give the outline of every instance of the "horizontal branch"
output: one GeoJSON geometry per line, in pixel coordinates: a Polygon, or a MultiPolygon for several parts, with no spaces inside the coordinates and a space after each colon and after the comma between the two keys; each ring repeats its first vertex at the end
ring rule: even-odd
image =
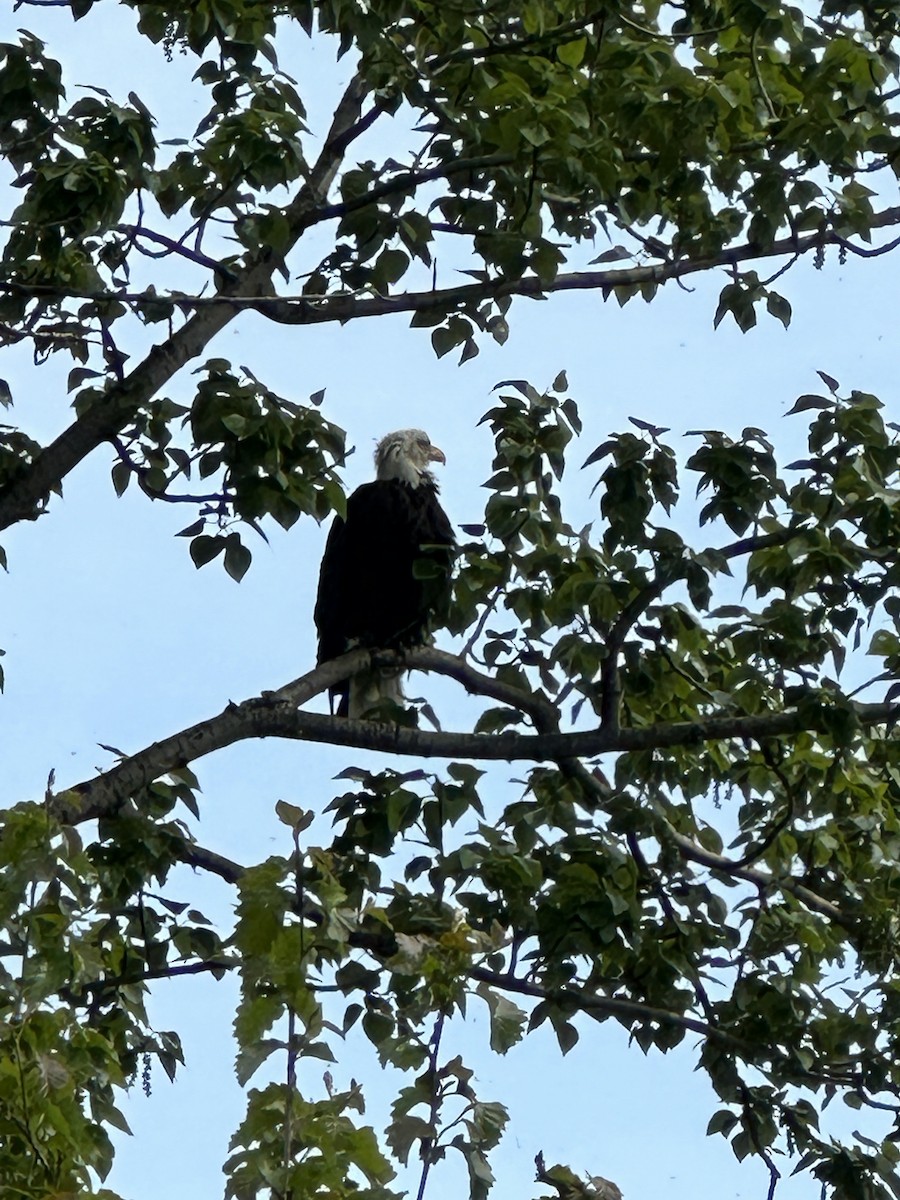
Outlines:
{"type": "Polygon", "coordinates": [[[704,1021],[626,998],[602,996],[572,988],[550,990],[508,974],[500,973],[481,968],[473,968],[468,973],[471,978],[502,990],[509,991],[593,1015],[601,1015],[678,1027],[745,1052],[752,1052],[757,1058],[759,1048],[751,1046],[742,1040],[704,1021]]]}
{"type": "MultiPolygon", "coordinates": [[[[295,712],[293,708],[370,665],[373,655],[359,648],[304,675],[278,690],[227,708],[222,714],[156,743],[92,779],[47,799],[51,813],[63,824],[74,824],[113,813],[156,778],[216,749],[253,736],[287,736],[415,754],[444,753],[453,757],[497,758],[490,748],[500,737],[466,734],[434,735],[372,723],[295,712]],[[417,745],[424,736],[431,749],[417,745]]],[[[557,712],[546,698],[489,677],[454,655],[427,647],[400,653],[381,653],[376,661],[440,673],[457,680],[471,692],[495,698],[529,715],[538,729],[552,728],[557,712]]],[[[745,866],[709,851],[667,825],[661,839],[673,845],[685,861],[693,861],[722,876],[744,880],[767,892],[775,889],[790,893],[807,907],[846,927],[848,919],[838,907],[791,877],[777,877],[755,867],[745,866]]],[[[575,757],[571,747],[601,737],[601,731],[585,734],[502,735],[505,746],[526,747],[522,757],[531,758],[536,748],[581,782],[585,792],[601,809],[610,799],[613,789],[575,757]],[[566,753],[549,754],[563,745],[566,753]]],[[[215,874],[231,884],[239,883],[245,871],[243,865],[185,839],[177,856],[184,864],[215,874]]],[[[605,745],[615,750],[636,734],[660,744],[673,744],[673,731],[694,737],[701,725],[682,723],[676,726],[659,726],[637,731],[621,730],[602,735],[605,745]]],[[[863,724],[887,720],[895,712],[889,705],[867,705],[857,708],[863,724]]],[[[796,713],[782,714],[798,728],[809,728],[796,713]]],[[[722,737],[726,721],[704,723],[722,737]]],[[[373,948],[361,933],[352,943],[359,948],[373,948]]],[[[759,726],[759,718],[745,718],[743,724],[759,726]]]]}
{"type": "MultiPolygon", "coordinates": [[[[548,281],[531,276],[515,279],[492,279],[456,287],[390,295],[365,296],[349,293],[312,297],[303,295],[274,296],[269,293],[249,294],[246,288],[204,296],[179,293],[69,290],[0,281],[0,289],[37,295],[139,304],[169,301],[183,309],[210,309],[253,310],[278,323],[304,325],[349,321],[390,314],[439,312],[448,313],[473,306],[485,300],[519,296],[542,298],[553,293],[580,290],[601,291],[605,297],[622,288],[658,285],[716,268],[736,266],[745,262],[788,256],[795,258],[828,245],[846,248],[846,237],[826,228],[801,237],[785,236],[764,247],[752,242],[724,249],[714,254],[634,267],[563,273],[548,281]]],[[[870,223],[873,230],[900,224],[900,205],[876,214],[870,223]]]]}
{"type": "MultiPolygon", "coordinates": [[[[482,761],[522,761],[543,762],[575,757],[595,757],[605,753],[647,751],[733,739],[783,737],[806,730],[814,732],[828,730],[827,711],[823,706],[819,720],[793,709],[776,714],[724,716],[617,730],[600,729],[569,733],[528,734],[509,731],[493,734],[426,731],[304,712],[279,704],[262,712],[255,710],[245,737],[277,736],[288,739],[310,741],[425,758],[461,758],[482,761]]],[[[861,705],[858,711],[861,722],[868,727],[895,719],[899,706],[892,704],[861,705]]],[[[414,650],[405,660],[405,666],[417,667],[414,650]]],[[[403,658],[389,660],[402,666],[403,658]]]]}
{"type": "Polygon", "coordinates": [[[75,986],[62,989],[59,994],[68,1003],[76,1005],[86,1003],[89,999],[108,991],[142,984],[154,981],[210,973],[219,978],[229,971],[240,965],[239,960],[222,958],[175,964],[114,976],[105,976],[93,981],[80,983],[75,986]]]}
{"type": "MultiPolygon", "coordinates": [[[[845,247],[847,239],[830,228],[797,237],[780,238],[763,248],[754,242],[724,249],[716,254],[627,268],[564,273],[549,281],[531,277],[488,280],[453,288],[363,297],[351,293],[319,297],[272,295],[272,275],[280,260],[263,247],[213,296],[137,292],[70,290],[0,280],[0,290],[36,296],[138,304],[167,300],[193,313],[184,326],[154,348],[129,375],[113,384],[74,423],[40,453],[23,473],[0,494],[0,529],[41,514],[51,493],[60,490],[64,477],[94,449],[120,431],[138,408],[159,392],[178,370],[199,354],[239,311],[253,310],[278,323],[310,325],[402,313],[448,313],[472,308],[487,299],[499,299],[521,295],[542,298],[551,293],[576,290],[600,290],[605,297],[622,288],[661,284],[718,267],[785,255],[795,257],[831,244],[845,247]]],[[[340,161],[341,136],[355,128],[363,93],[356,80],[348,87],[319,160],[299,195],[284,209],[290,232],[287,249],[316,221],[340,161]]],[[[874,214],[869,226],[874,229],[900,224],[900,206],[874,214]]]]}
{"type": "MultiPolygon", "coordinates": [[[[662,284],[716,268],[776,257],[801,255],[828,245],[840,246],[845,239],[833,230],[820,230],[802,237],[786,236],[764,247],[752,242],[724,249],[715,254],[627,268],[563,273],[548,281],[532,277],[493,280],[451,288],[361,299],[354,295],[316,298],[261,298],[255,308],[264,315],[280,323],[311,324],[352,320],[395,313],[449,312],[466,308],[487,299],[520,296],[540,298],[552,293],[582,290],[599,290],[607,297],[617,289],[662,284]]],[[[882,228],[900,224],[899,206],[877,213],[871,223],[871,228],[882,228]]]]}
{"type": "MultiPolygon", "coordinates": [[[[753,1049],[744,1041],[701,1020],[631,999],[598,995],[571,988],[551,990],[513,976],[473,966],[467,973],[469,979],[505,991],[566,1007],[595,1016],[600,1015],[638,1022],[679,1027],[746,1053],[753,1049]]],[[[62,997],[70,1003],[79,1004],[107,991],[168,979],[211,973],[219,977],[240,965],[239,959],[217,958],[154,968],[102,978],[63,990],[62,997]]],[[[370,947],[378,957],[384,957],[374,947],[370,947]]],[[[386,952],[388,957],[396,948],[389,947],[386,952]]]]}
{"type": "MultiPolygon", "coordinates": [[[[522,761],[541,762],[594,757],[605,753],[655,750],[732,739],[784,737],[804,730],[825,731],[828,727],[830,706],[755,715],[715,716],[636,728],[602,728],[571,733],[505,731],[500,733],[436,732],[307,712],[296,707],[371,665],[373,654],[358,648],[310,672],[282,689],[227,706],[222,713],[151,745],[98,776],[54,797],[52,811],[62,823],[75,824],[115,811],[127,799],[163,775],[222,748],[252,738],[276,737],[345,746],[419,758],[458,758],[482,761],[522,761]]],[[[544,721],[556,710],[530,694],[486,676],[455,657],[426,647],[402,652],[379,652],[374,657],[379,664],[431,671],[454,677],[472,691],[501,700],[544,721]]],[[[855,705],[856,718],[866,727],[894,720],[899,707],[892,703],[855,705]]]]}

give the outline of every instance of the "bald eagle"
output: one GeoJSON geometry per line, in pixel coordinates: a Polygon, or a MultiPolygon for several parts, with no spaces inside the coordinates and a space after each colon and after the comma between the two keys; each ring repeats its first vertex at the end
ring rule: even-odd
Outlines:
{"type": "MultiPolygon", "coordinates": [[[[387,434],[375,449],[376,479],[357,488],[347,500],[346,518],[334,517],[322,561],[314,616],[318,634],[318,663],[326,662],[357,646],[385,649],[422,645],[434,617],[446,610],[455,545],[454,531],[438,499],[438,486],[428,464],[447,460],[421,429],[406,429],[387,434]]],[[[358,717],[384,701],[403,702],[399,673],[378,669],[340,684],[330,693],[338,715],[358,717]]]]}

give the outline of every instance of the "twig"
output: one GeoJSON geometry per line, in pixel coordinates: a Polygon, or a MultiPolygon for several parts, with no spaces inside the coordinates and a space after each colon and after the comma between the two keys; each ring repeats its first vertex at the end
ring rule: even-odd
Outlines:
{"type": "Polygon", "coordinates": [[[484,610],[480,616],[471,635],[467,640],[460,653],[462,659],[469,657],[475,645],[478,641],[490,616],[495,609],[497,601],[503,592],[503,585],[497,585],[487,603],[484,610]]]}
{"type": "Polygon", "coordinates": [[[415,1200],[423,1200],[428,1177],[433,1160],[433,1151],[434,1143],[437,1139],[437,1122],[440,1106],[439,1076],[437,1063],[441,1039],[444,1027],[445,1016],[442,1010],[437,1016],[429,1047],[429,1077],[431,1088],[429,1112],[429,1123],[434,1133],[434,1138],[421,1141],[422,1170],[415,1200]]]}
{"type": "Polygon", "coordinates": [[[754,28],[750,39],[749,54],[755,79],[764,103],[771,119],[776,120],[778,115],[770,98],[763,80],[756,50],[757,41],[762,22],[754,28]]]}
{"type": "Polygon", "coordinates": [[[197,264],[208,268],[220,274],[226,279],[234,280],[237,276],[231,267],[198,251],[189,249],[180,240],[176,240],[139,225],[118,225],[117,230],[128,234],[134,239],[142,238],[163,246],[164,250],[158,254],[144,250],[136,245],[138,251],[148,257],[154,258],[165,257],[173,253],[197,264]]]}
{"type": "MultiPolygon", "coordinates": [[[[193,504],[212,503],[223,504],[229,499],[224,493],[204,494],[174,494],[155,488],[147,482],[150,469],[136,462],[129,453],[129,449],[118,436],[113,436],[110,440],[123,464],[127,466],[136,477],[141,488],[152,500],[159,500],[170,503],[189,503],[193,504]]],[[[180,472],[176,472],[174,478],[180,472]]]]}

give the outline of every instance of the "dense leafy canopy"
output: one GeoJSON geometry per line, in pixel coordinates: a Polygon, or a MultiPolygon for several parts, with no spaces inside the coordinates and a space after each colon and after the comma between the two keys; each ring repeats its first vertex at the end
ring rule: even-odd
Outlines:
{"type": "MultiPolygon", "coordinates": [[[[559,485],[580,415],[563,374],[546,393],[508,381],[487,417],[497,449],[483,525],[465,530],[449,624],[458,653],[417,648],[402,660],[450,677],[484,702],[471,730],[430,732],[402,712],[393,726],[310,713],[306,702],[370,661],[364,649],[128,756],[104,773],[4,811],[0,854],[0,1180],[24,1199],[92,1192],[111,1165],[117,1094],[156,1060],[173,1076],[182,1057],[177,1034],[152,1030],[143,1003],[155,978],[240,972],[237,1079],[251,1087],[226,1168],[229,1197],[391,1196],[397,1166],[421,1158],[420,1196],[434,1164],[453,1150],[466,1160],[473,1200],[486,1196],[507,1110],[477,1091],[469,1065],[442,1050],[443,1025],[478,997],[490,1010],[490,1047],[500,1054],[545,1022],[569,1052],[585,1019],[619,1022],[641,1048],[666,1051],[689,1037],[721,1103],[708,1128],[768,1164],[774,1189],[783,1152],[840,1198],[898,1196],[900,765],[894,730],[900,650],[900,446],[875,397],[826,385],[794,406],[810,416],[808,457],[783,467],[765,433],[696,431],[688,451],[645,422],[613,435],[589,455],[601,520],[581,532],[567,524],[559,485]],[[409,770],[346,768],[329,845],[307,843],[311,814],[283,803],[286,852],[254,866],[221,858],[200,841],[194,760],[232,742],[265,735],[369,748],[422,760],[409,770]],[[383,1136],[364,1122],[362,1088],[311,1090],[300,1060],[331,1061],[358,1023],[382,1060],[408,1073],[383,1136]],[[226,934],[165,887],[177,863],[216,873],[239,891],[236,926],[226,934]],[[836,1096],[874,1110],[875,1134],[838,1140],[819,1127],[825,1105],[836,1096]],[[517,760],[525,782],[510,799],[487,760],[517,760]],[[485,818],[486,788],[504,796],[501,816],[485,818]]],[[[246,311],[293,326],[409,311],[439,352],[471,357],[485,333],[503,342],[512,297],[591,287],[620,301],[713,265],[733,267],[718,308],[747,329],[760,302],[786,324],[791,307],[757,271],[764,260],[861,251],[900,211],[879,207],[871,183],[896,169],[897,12],[892,5],[728,2],[599,6],[559,0],[493,3],[201,0],[192,4],[132,1],[139,30],[167,58],[190,56],[207,112],[195,130],[160,130],[138,94],[69,96],[52,53],[31,33],[0,49],[0,145],[18,191],[3,231],[0,341],[33,345],[35,365],[68,354],[75,420],[47,447],[16,425],[0,426],[0,529],[41,515],[71,469],[100,446],[114,446],[113,487],[197,506],[185,534],[198,567],[218,557],[237,580],[251,564],[241,531],[342,510],[343,432],[323,415],[320,392],[302,404],[205,349],[218,331],[246,311]],[[278,70],[278,36],[296,24],[350,61],[351,77],[327,130],[309,130],[302,86],[278,70]],[[170,379],[202,356],[189,406],[164,395],[170,379]],[[473,282],[452,287],[437,273],[436,247],[466,268],[473,282]],[[392,118],[415,128],[387,155],[378,134],[392,118]],[[592,263],[598,234],[612,243],[592,263]]],[[[540,1196],[614,1196],[615,1188],[537,1159],[540,1196]]],[[[92,0],[71,0],[59,19],[100,20],[92,0]]]]}

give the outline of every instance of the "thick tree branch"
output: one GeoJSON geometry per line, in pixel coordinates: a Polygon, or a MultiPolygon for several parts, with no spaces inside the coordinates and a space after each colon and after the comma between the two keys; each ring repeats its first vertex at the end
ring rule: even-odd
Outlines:
{"type": "MultiPolygon", "coordinates": [[[[807,729],[813,732],[828,730],[827,709],[823,706],[818,716],[793,710],[762,715],[709,716],[701,719],[613,731],[601,729],[574,733],[524,734],[508,731],[497,734],[437,733],[327,717],[311,713],[273,708],[253,721],[253,730],[246,736],[278,736],[291,739],[323,742],[410,756],[471,759],[489,761],[551,761],[572,757],[592,757],[606,753],[654,750],[735,738],[787,736],[807,729]]],[[[860,705],[856,711],[862,724],[869,727],[895,719],[899,708],[892,704],[860,705]]],[[[407,666],[417,665],[412,654],[405,660],[407,666]]]]}
{"type": "MultiPolygon", "coordinates": [[[[68,297],[95,301],[114,300],[125,303],[145,303],[169,300],[185,310],[226,307],[255,310],[279,323],[303,325],[346,321],[396,313],[454,311],[490,298],[529,296],[539,298],[555,292],[578,290],[598,290],[606,297],[619,288],[663,283],[720,267],[733,267],[743,262],[788,256],[796,257],[829,245],[841,246],[847,239],[833,230],[823,229],[802,237],[789,236],[777,239],[766,247],[746,242],[711,255],[627,268],[562,273],[549,282],[531,276],[518,279],[497,279],[450,288],[362,298],[356,294],[343,293],[319,297],[252,294],[245,288],[209,296],[142,292],[63,290],[54,287],[32,286],[0,280],[0,289],[48,297],[68,297]]],[[[900,225],[900,205],[873,216],[872,229],[900,225]]],[[[307,206],[303,211],[306,226],[316,221],[315,212],[307,206]]]]}
{"type": "MultiPolygon", "coordinates": [[[[64,824],[74,824],[115,812],[131,796],[160,776],[209,753],[250,737],[272,736],[265,728],[264,714],[278,710],[293,711],[293,706],[302,704],[366,667],[372,659],[368,650],[358,649],[319,667],[276,692],[268,692],[239,704],[229,703],[221,713],[160,741],[121,761],[105,773],[56,796],[51,803],[52,814],[64,824]]],[[[343,718],[334,718],[339,725],[343,718]]]]}
{"type": "MultiPolygon", "coordinates": [[[[0,493],[0,530],[41,514],[51,492],[60,489],[65,476],[95,448],[119,432],[139,407],[153,397],[183,365],[201,353],[212,339],[232,320],[243,299],[270,291],[272,274],[281,261],[264,246],[249,256],[246,264],[210,301],[164,342],[156,345],[130,374],[114,385],[50,445],[45,448],[22,476],[0,493]]],[[[328,137],[307,182],[284,212],[291,230],[287,248],[294,244],[308,224],[308,215],[326,196],[341,163],[345,135],[355,127],[365,90],[359,74],[349,84],[339,104],[328,137]]]]}
{"type": "MultiPolygon", "coordinates": [[[[63,823],[74,824],[116,811],[122,803],[160,776],[224,747],[251,738],[273,737],[333,744],[421,758],[459,758],[486,761],[556,761],[597,756],[604,753],[658,749],[736,738],[782,737],[805,730],[827,731],[830,706],[759,715],[710,716],[695,720],[616,730],[600,729],[569,733],[545,732],[530,734],[511,731],[493,734],[431,732],[298,710],[297,706],[370,665],[373,655],[359,648],[314,670],[284,688],[227,707],[222,713],[152,745],[116,765],[107,772],[54,797],[52,812],[63,823]]],[[[545,721],[553,710],[531,696],[484,676],[460,660],[427,647],[403,652],[379,652],[374,659],[386,665],[430,670],[455,677],[471,689],[514,705],[545,721]]],[[[895,719],[898,706],[887,703],[853,706],[859,722],[868,728],[895,719]]]]}

